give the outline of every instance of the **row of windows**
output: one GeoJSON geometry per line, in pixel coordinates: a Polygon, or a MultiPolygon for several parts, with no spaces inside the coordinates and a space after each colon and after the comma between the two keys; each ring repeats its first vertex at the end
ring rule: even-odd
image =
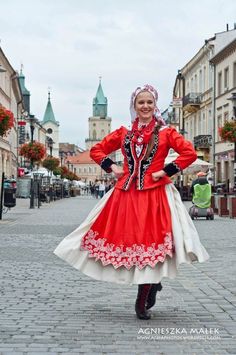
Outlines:
{"type": "Polygon", "coordinates": [[[85,173],[85,174],[89,173],[87,174],[96,174],[97,172],[97,167],[84,167],[82,168],[78,168],[78,173],[81,174],[85,173]]]}
{"type": "Polygon", "coordinates": [[[193,92],[198,93],[204,93],[208,88],[208,83],[209,81],[209,86],[211,86],[212,80],[212,71],[209,67],[209,77],[207,81],[207,69],[205,65],[203,68],[204,69],[201,69],[190,78],[186,83],[187,93],[193,92]]]}
{"type": "Polygon", "coordinates": [[[234,62],[231,67],[227,66],[229,67],[224,68],[224,70],[219,72],[217,78],[217,94],[220,95],[225,91],[229,90],[229,87],[231,87],[231,82],[230,84],[229,78],[232,77],[233,79],[232,87],[236,87],[236,62],[234,62]],[[234,75],[229,75],[231,74],[231,69],[233,74],[234,75]]]}
{"type": "MultiPolygon", "coordinates": [[[[103,127],[104,123],[105,122],[99,122],[99,126],[102,125],[103,127]]],[[[96,127],[96,123],[93,123],[93,126],[96,127]]],[[[110,127],[110,123],[108,123],[108,127],[110,127]]]]}
{"type": "Polygon", "coordinates": [[[103,128],[100,132],[100,136],[97,135],[97,132],[94,128],[92,135],[92,139],[103,139],[105,136],[105,131],[103,128]]]}
{"type": "MultiPolygon", "coordinates": [[[[196,115],[188,122],[187,120],[185,124],[186,134],[186,138],[192,141],[194,136],[206,134],[207,129],[206,114],[205,112],[199,112],[199,113],[196,117],[196,115]]],[[[210,115],[210,110],[209,112],[209,117],[210,115]]]]}

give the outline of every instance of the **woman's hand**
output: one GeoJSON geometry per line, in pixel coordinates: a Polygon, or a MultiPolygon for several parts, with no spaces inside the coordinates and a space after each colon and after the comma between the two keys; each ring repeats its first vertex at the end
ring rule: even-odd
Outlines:
{"type": "Polygon", "coordinates": [[[157,182],[159,179],[166,175],[165,171],[164,170],[160,170],[160,171],[152,173],[152,179],[157,182]]]}
{"type": "Polygon", "coordinates": [[[123,168],[115,164],[112,164],[110,168],[111,168],[112,172],[114,173],[116,178],[118,178],[122,177],[124,173],[123,168]]]}

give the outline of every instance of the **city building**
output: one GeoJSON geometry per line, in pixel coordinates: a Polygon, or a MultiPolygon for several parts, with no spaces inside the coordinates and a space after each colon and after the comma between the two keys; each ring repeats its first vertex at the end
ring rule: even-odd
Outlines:
{"type": "MultiPolygon", "coordinates": [[[[100,78],[99,84],[95,98],[93,100],[93,116],[89,117],[88,122],[89,137],[85,141],[86,145],[86,149],[84,152],[80,152],[73,156],[67,156],[66,163],[70,171],[72,171],[78,175],[82,180],[87,183],[91,183],[97,180],[102,180],[111,178],[111,174],[108,174],[91,159],[89,152],[92,146],[101,141],[106,135],[110,133],[111,129],[111,118],[107,116],[108,108],[108,100],[104,95],[100,78]]],[[[115,161],[120,164],[122,160],[121,153],[119,150],[111,155],[111,158],[115,161]]]]}
{"type": "Polygon", "coordinates": [[[17,130],[18,124],[18,120],[20,116],[23,109],[23,100],[18,76],[16,72],[11,65],[0,46],[0,104],[13,113],[14,117],[14,126],[6,136],[0,136],[0,181],[2,177],[2,172],[4,172],[6,177],[17,177],[18,149],[18,134],[17,130]]]}
{"type": "Polygon", "coordinates": [[[234,185],[234,144],[229,142],[222,142],[222,141],[219,135],[219,128],[223,126],[224,122],[232,119],[236,119],[234,116],[234,112],[232,100],[230,100],[233,92],[236,92],[236,34],[235,38],[221,50],[211,58],[211,62],[214,71],[215,85],[215,97],[213,109],[215,120],[214,139],[215,143],[214,148],[214,161],[216,168],[215,179],[216,183],[226,183],[231,191],[234,185]]]}
{"type": "Polygon", "coordinates": [[[99,83],[99,84],[95,98],[93,100],[93,116],[89,117],[88,121],[89,125],[89,136],[90,137],[85,140],[86,145],[86,149],[89,149],[94,145],[102,140],[105,136],[111,132],[111,118],[107,116],[108,101],[106,97],[104,95],[101,83],[101,79],[100,78],[99,83]]]}
{"type": "Polygon", "coordinates": [[[84,150],[84,149],[74,144],[66,143],[59,143],[59,148],[60,164],[61,166],[65,165],[66,159],[72,156],[75,156],[85,151],[84,150]]]}
{"type": "Polygon", "coordinates": [[[216,175],[215,167],[216,151],[219,157],[221,153],[220,150],[225,151],[222,144],[217,143],[217,147],[215,152],[215,143],[217,142],[218,136],[216,129],[223,119],[227,118],[227,108],[228,104],[226,90],[229,94],[234,88],[232,79],[229,83],[229,76],[233,71],[235,53],[227,60],[231,62],[231,71],[229,72],[230,65],[226,62],[218,64],[219,76],[217,80],[215,76],[216,70],[214,67],[221,56],[219,53],[232,42],[236,39],[236,27],[229,31],[228,24],[225,32],[216,33],[213,37],[206,40],[204,44],[192,58],[179,70],[175,80],[173,91],[173,112],[172,116],[174,121],[179,123],[179,131],[188,139],[193,142],[199,158],[212,163],[213,164],[212,173],[214,177],[214,184],[217,184],[222,177],[232,176],[232,164],[222,164],[216,169],[221,169],[221,173],[216,175]],[[222,93],[218,95],[215,89],[218,84],[216,80],[222,81],[222,93]],[[215,101],[217,96],[221,96],[217,100],[219,111],[215,110],[215,101]],[[233,85],[226,89],[223,85],[223,82],[233,85]],[[224,113],[220,114],[220,107],[225,107],[224,113]],[[223,171],[225,165],[228,170],[227,175],[223,171]],[[217,111],[219,115],[217,119],[217,111]]]}

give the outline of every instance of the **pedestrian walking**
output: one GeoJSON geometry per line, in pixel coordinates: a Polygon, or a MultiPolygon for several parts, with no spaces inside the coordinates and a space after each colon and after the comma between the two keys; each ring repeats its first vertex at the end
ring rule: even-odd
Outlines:
{"type": "Polygon", "coordinates": [[[132,95],[130,107],[133,127],[129,130],[123,126],[106,136],[102,141],[91,148],[90,154],[93,160],[101,166],[107,173],[113,172],[118,180],[113,189],[109,190],[94,208],[84,222],[58,245],[54,253],[85,274],[95,279],[117,283],[138,285],[138,293],[135,305],[136,316],[141,319],[148,319],[152,316],[149,310],[155,304],[156,293],[162,289],[161,281],[164,277],[175,278],[180,264],[194,261],[203,262],[210,257],[201,243],[197,232],[170,177],[191,164],[197,157],[192,144],[188,141],[173,128],[166,126],[157,107],[158,93],[150,84],[136,89],[132,95]],[[118,166],[108,157],[110,153],[121,148],[124,159],[124,167],[118,166]],[[176,160],[164,167],[164,162],[170,148],[174,149],[179,155],[176,160]]]}
{"type": "Polygon", "coordinates": [[[101,181],[99,187],[99,197],[102,198],[104,196],[105,192],[105,185],[103,181],[101,181]]]}

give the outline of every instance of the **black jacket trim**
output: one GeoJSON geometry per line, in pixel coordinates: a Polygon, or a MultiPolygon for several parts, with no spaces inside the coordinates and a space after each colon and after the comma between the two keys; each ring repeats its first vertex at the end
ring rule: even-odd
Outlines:
{"type": "Polygon", "coordinates": [[[162,169],[166,172],[167,176],[171,177],[173,175],[177,173],[181,170],[175,162],[173,162],[168,164],[162,169]]]}
{"type": "Polygon", "coordinates": [[[104,158],[102,159],[104,160],[102,160],[100,165],[102,169],[106,171],[107,173],[111,173],[112,171],[113,170],[109,167],[113,164],[115,164],[115,162],[110,159],[111,158],[106,157],[104,158]]]}

